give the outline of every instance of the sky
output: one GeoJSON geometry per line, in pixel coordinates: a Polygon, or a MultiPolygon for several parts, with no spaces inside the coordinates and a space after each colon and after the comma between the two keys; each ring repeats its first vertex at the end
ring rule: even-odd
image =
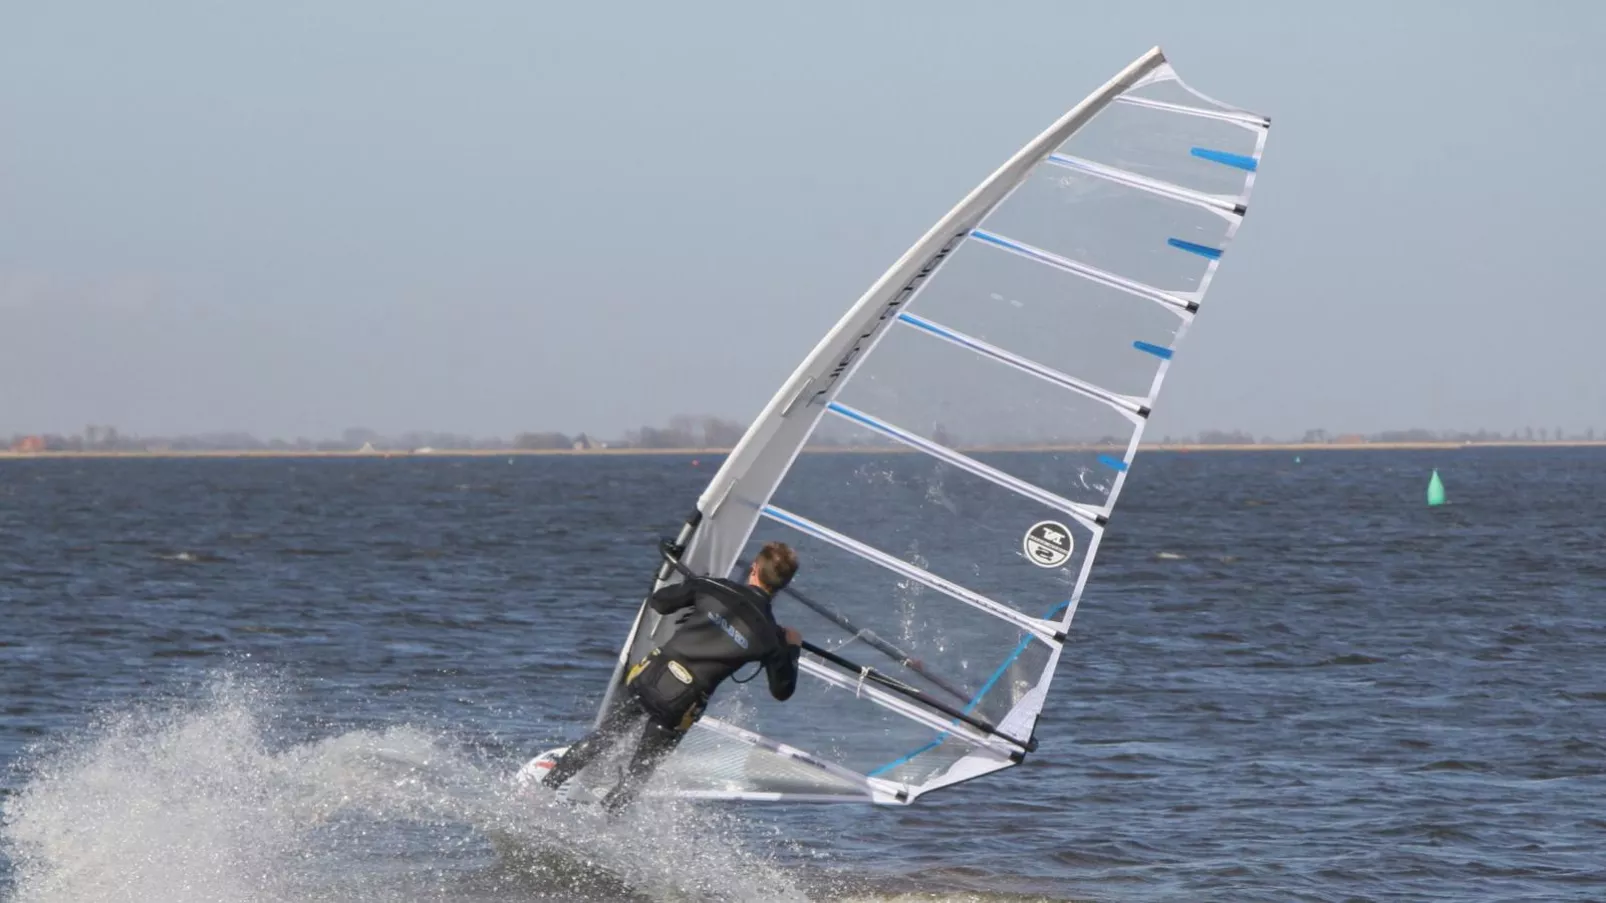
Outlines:
{"type": "Polygon", "coordinates": [[[94,423],[145,436],[244,429],[265,437],[334,437],[347,427],[502,435],[543,429],[611,435],[685,411],[749,421],[838,317],[930,225],[1028,139],[1156,43],[1192,87],[1274,120],[1250,211],[1172,368],[1148,431],[1154,436],[1220,428],[1277,436],[1401,428],[1606,430],[1606,306],[1599,274],[1603,174],[1606,4],[1366,1],[1346,4],[1029,2],[593,3],[475,2],[63,3],[0,6],[0,433],[77,432],[94,423]]]}

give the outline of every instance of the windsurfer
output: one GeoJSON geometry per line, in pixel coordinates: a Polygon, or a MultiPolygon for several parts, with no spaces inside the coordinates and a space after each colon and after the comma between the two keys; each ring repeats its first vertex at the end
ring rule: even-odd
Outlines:
{"type": "Polygon", "coordinates": [[[616,812],[629,804],[652,773],[702,715],[715,688],[749,662],[763,663],[772,697],[783,702],[795,691],[802,638],[798,631],[777,624],[771,607],[773,596],[789,584],[798,567],[797,554],[783,542],[769,542],[755,558],[745,585],[728,580],[699,577],[660,588],[648,602],[662,616],[690,610],[671,638],[630,667],[625,678],[628,694],[622,694],[597,729],[568,749],[542,780],[546,788],[557,789],[641,724],[641,737],[622,780],[602,801],[606,809],[616,812]]]}

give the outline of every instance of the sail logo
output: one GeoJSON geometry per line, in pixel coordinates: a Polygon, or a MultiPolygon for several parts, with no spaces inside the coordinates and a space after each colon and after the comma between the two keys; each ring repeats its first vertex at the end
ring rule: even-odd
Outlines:
{"type": "Polygon", "coordinates": [[[867,344],[875,338],[885,325],[912,296],[968,233],[968,229],[956,234],[929,259],[882,308],[876,319],[858,336],[833,368],[825,374],[823,386],[810,397],[810,404],[824,404],[836,383],[856,360],[867,344]]]}
{"type": "Polygon", "coordinates": [[[721,615],[715,612],[707,612],[707,618],[718,626],[741,648],[745,650],[750,646],[746,637],[737,630],[721,615]]]}
{"type": "Polygon", "coordinates": [[[1023,550],[1026,558],[1035,565],[1046,568],[1056,568],[1067,562],[1074,552],[1074,538],[1066,526],[1056,521],[1043,521],[1034,525],[1028,530],[1023,539],[1023,550]]]}

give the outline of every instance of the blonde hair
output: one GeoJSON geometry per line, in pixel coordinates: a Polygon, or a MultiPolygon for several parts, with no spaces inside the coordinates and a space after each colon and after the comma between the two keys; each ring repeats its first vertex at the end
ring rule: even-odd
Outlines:
{"type": "Polygon", "coordinates": [[[798,567],[797,554],[786,544],[775,540],[765,544],[754,560],[754,569],[760,583],[772,593],[778,592],[787,586],[794,576],[798,567]]]}

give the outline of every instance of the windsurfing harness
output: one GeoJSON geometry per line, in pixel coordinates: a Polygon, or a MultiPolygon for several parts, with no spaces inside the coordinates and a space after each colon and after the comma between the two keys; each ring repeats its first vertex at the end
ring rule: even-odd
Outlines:
{"type": "Polygon", "coordinates": [[[760,662],[766,671],[771,695],[778,700],[788,700],[795,690],[800,649],[785,642],[783,629],[776,623],[771,608],[771,596],[758,588],[725,580],[699,578],[661,588],[650,597],[649,603],[661,616],[686,612],[673,636],[632,667],[626,680],[634,696],[659,724],[681,730],[689,729],[718,685],[749,663],[760,662]]]}

